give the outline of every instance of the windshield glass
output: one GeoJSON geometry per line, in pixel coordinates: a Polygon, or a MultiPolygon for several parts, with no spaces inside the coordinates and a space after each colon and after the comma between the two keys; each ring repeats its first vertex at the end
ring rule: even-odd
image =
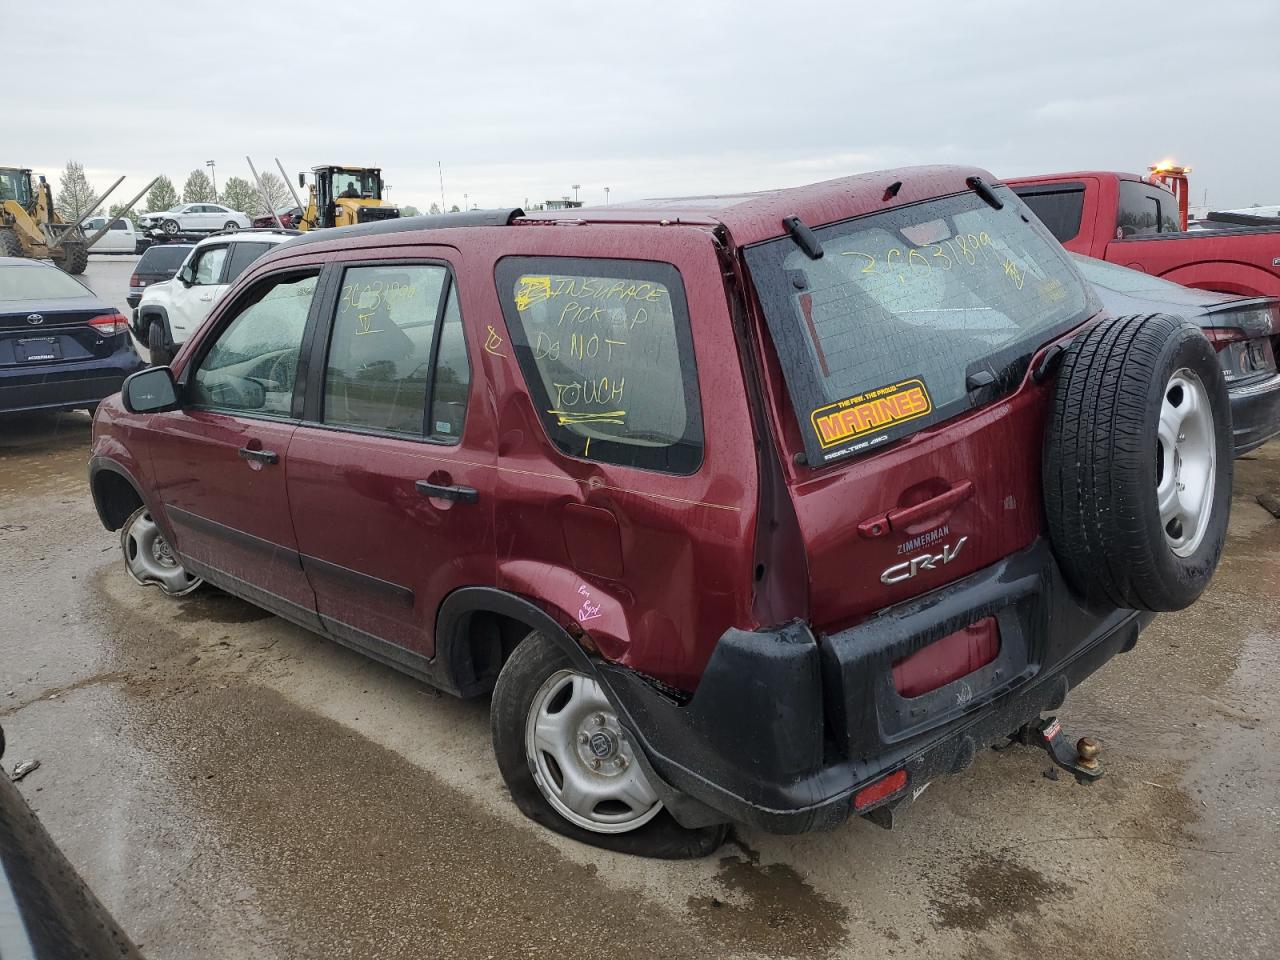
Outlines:
{"type": "Polygon", "coordinates": [[[74,279],[56,268],[33,263],[0,266],[0,301],[46,300],[90,297],[90,291],[74,279]]]}
{"type": "Polygon", "coordinates": [[[378,177],[371,171],[347,171],[335,170],[332,179],[333,195],[338,198],[378,198],[378,177]]]}
{"type": "Polygon", "coordinates": [[[813,261],[787,236],[749,248],[746,257],[782,364],[805,439],[808,462],[815,465],[882,444],[970,407],[966,377],[984,369],[999,377],[1092,305],[1088,291],[1058,243],[1009,190],[997,189],[1005,205],[997,211],[969,192],[815,229],[825,255],[813,261]]]}
{"type": "Polygon", "coordinates": [[[24,207],[30,206],[31,196],[29,176],[25,171],[11,170],[0,170],[0,202],[7,200],[14,200],[24,207]]]}

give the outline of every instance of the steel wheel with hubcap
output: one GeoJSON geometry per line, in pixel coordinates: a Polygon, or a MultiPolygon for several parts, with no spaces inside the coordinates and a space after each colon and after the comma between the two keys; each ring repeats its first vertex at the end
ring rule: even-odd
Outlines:
{"type": "Polygon", "coordinates": [[[121,529],[121,544],[127,569],[131,577],[141,585],[155,584],[168,595],[178,597],[191,593],[204,583],[202,578],[193,576],[179,563],[166,539],[146,508],[142,507],[133,513],[121,529]]]}
{"type": "Polygon", "coordinates": [[[526,720],[525,747],[537,785],[548,802],[565,818],[586,830],[601,833],[623,833],[639,828],[656,816],[663,807],[638,764],[613,711],[598,682],[570,669],[562,669],[549,676],[534,697],[526,720]]]}
{"type": "MultiPolygon", "coordinates": [[[[685,826],[675,818],[653,782],[640,746],[627,734],[604,689],[586,661],[535,630],[518,643],[504,663],[494,686],[491,704],[491,727],[495,756],[504,781],[521,812],[543,826],[584,843],[632,855],[677,859],[707,856],[719,847],[728,832],[727,822],[706,823],[715,813],[703,808],[693,820],[700,826],[685,826]]],[[[667,789],[663,796],[679,804],[684,800],[667,789]]]]}
{"type": "Polygon", "coordinates": [[[1170,549],[1180,557],[1191,556],[1199,546],[1209,525],[1216,475],[1216,438],[1208,394],[1199,377],[1189,369],[1183,368],[1175,372],[1166,386],[1158,423],[1159,455],[1157,466],[1157,500],[1161,521],[1170,549]]]}

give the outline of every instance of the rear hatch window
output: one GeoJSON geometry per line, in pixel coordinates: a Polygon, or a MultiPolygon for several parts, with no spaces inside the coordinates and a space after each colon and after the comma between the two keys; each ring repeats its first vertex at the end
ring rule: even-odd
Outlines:
{"type": "Polygon", "coordinates": [[[996,210],[970,191],[814,229],[824,253],[812,261],[789,236],[748,248],[747,262],[780,358],[804,439],[806,460],[815,466],[864,453],[966,410],[992,396],[981,384],[1007,383],[1020,376],[1036,347],[1089,316],[1097,304],[1059,244],[1006,187],[995,189],[1004,206],[996,210]]]}

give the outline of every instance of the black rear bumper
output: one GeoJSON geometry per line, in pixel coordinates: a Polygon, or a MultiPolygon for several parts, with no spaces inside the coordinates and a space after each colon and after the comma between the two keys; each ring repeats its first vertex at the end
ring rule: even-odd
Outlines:
{"type": "Polygon", "coordinates": [[[729,631],[720,640],[694,696],[681,704],[636,673],[608,664],[599,667],[630,734],[643,749],[650,771],[673,790],[673,813],[682,820],[676,793],[691,797],[726,818],[783,834],[837,826],[851,814],[854,793],[885,775],[904,768],[909,776],[905,788],[858,813],[895,802],[940,774],[962,771],[980,750],[1063,703],[1068,691],[1117,653],[1130,649],[1154,614],[1086,607],[1066,586],[1046,542],[1039,543],[965,579],[885,611],[864,624],[817,639],[805,624],[793,623],[771,631],[729,631]],[[903,698],[892,685],[892,664],[928,644],[989,615],[1000,625],[1001,649],[995,660],[973,673],[917,698],[903,698]]]}
{"type": "Polygon", "coordinates": [[[1257,448],[1267,441],[1280,435],[1280,373],[1258,382],[1239,386],[1229,389],[1235,456],[1239,457],[1257,448]]]}

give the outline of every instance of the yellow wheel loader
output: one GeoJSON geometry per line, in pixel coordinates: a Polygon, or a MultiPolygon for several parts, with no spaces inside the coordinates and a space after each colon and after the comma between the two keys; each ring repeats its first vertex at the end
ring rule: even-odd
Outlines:
{"type": "Polygon", "coordinates": [[[54,209],[51,188],[42,175],[34,186],[30,169],[0,166],[0,256],[26,257],[51,260],[69,274],[81,274],[88,262],[88,241],[78,222],[68,224],[54,209]]]}
{"type": "MultiPolygon", "coordinates": [[[[297,226],[302,231],[398,218],[400,210],[382,198],[384,187],[380,169],[337,165],[327,165],[312,168],[314,182],[310,185],[309,198],[303,215],[297,226]]],[[[298,177],[300,187],[307,187],[305,172],[298,177]]]]}

